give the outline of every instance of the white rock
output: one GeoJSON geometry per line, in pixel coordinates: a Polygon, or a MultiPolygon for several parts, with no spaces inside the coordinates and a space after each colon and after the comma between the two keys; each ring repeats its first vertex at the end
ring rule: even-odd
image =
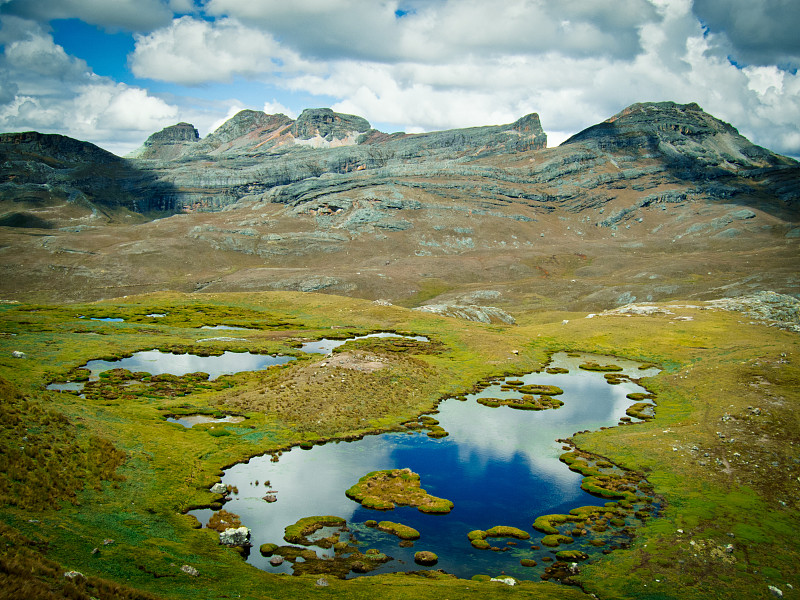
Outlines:
{"type": "Polygon", "coordinates": [[[16,351],[12,351],[12,357],[17,358],[26,358],[26,356],[24,352],[19,351],[15,350],[16,351]]]}
{"type": "Polygon", "coordinates": [[[249,542],[251,533],[249,528],[243,526],[238,528],[227,528],[224,532],[220,533],[220,544],[228,546],[242,546],[249,545],[249,542]]]}
{"type": "Polygon", "coordinates": [[[199,575],[199,571],[195,568],[189,565],[184,565],[179,569],[183,572],[193,577],[197,577],[199,575]]]}
{"type": "Polygon", "coordinates": [[[781,598],[783,597],[783,591],[778,588],[774,586],[771,585],[767,587],[769,591],[774,597],[781,598]]]}
{"type": "Polygon", "coordinates": [[[210,492],[214,494],[223,494],[227,492],[227,487],[221,483],[216,483],[210,488],[210,492]]]}
{"type": "Polygon", "coordinates": [[[500,577],[498,578],[493,578],[489,581],[503,583],[510,586],[513,586],[517,584],[516,580],[510,577],[500,577]]]}

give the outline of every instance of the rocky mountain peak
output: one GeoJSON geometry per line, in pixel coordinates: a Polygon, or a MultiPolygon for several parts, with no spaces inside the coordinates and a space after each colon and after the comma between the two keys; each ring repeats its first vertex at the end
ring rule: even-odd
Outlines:
{"type": "Polygon", "coordinates": [[[338,141],[354,144],[359,135],[370,130],[371,126],[367,120],[360,116],[338,113],[329,108],[305,109],[291,127],[291,133],[298,140],[323,140],[329,144],[338,141]]]}
{"type": "Polygon", "coordinates": [[[542,149],[547,147],[547,136],[542,127],[538,113],[531,113],[519,119],[511,125],[511,131],[520,133],[521,141],[525,139],[525,142],[520,144],[517,151],[522,151],[530,149],[542,149]]]}
{"type": "Polygon", "coordinates": [[[191,123],[181,122],[174,125],[169,126],[149,136],[142,146],[131,154],[131,157],[147,159],[166,159],[173,158],[183,153],[187,144],[193,144],[199,142],[199,132],[191,123]]]}
{"type": "Polygon", "coordinates": [[[152,145],[158,143],[166,144],[184,142],[195,142],[199,141],[199,135],[198,131],[191,123],[181,122],[175,125],[169,126],[151,135],[145,143],[152,145]]]}
{"type": "Polygon", "coordinates": [[[709,167],[733,170],[792,164],[791,160],[753,144],[739,133],[733,126],[708,114],[697,103],[681,104],[668,101],[633,104],[605,121],[581,131],[564,142],[562,146],[581,143],[602,151],[619,152],[630,154],[659,154],[673,163],[680,163],[681,168],[689,168],[692,172],[709,167]]]}
{"type": "Polygon", "coordinates": [[[206,137],[203,141],[204,145],[211,146],[212,149],[246,136],[261,136],[271,134],[293,123],[290,118],[280,113],[271,115],[261,111],[245,109],[239,112],[206,137]]]}

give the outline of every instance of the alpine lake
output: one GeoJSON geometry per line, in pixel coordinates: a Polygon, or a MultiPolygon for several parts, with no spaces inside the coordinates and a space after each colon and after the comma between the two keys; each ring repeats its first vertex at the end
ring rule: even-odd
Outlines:
{"type": "MultiPolygon", "coordinates": [[[[226,491],[216,496],[224,509],[199,508],[190,512],[202,526],[249,528],[249,542],[240,550],[247,561],[258,568],[275,573],[317,573],[349,578],[366,574],[439,569],[465,579],[486,573],[500,573],[520,579],[568,579],[571,565],[628,544],[636,525],[657,513],[658,504],[647,481],[600,458],[576,450],[569,439],[576,432],[630,424],[652,417],[653,397],[637,381],[658,374],[658,368],[622,359],[585,354],[557,352],[544,371],[478,382],[474,393],[442,400],[433,412],[405,424],[407,430],[366,436],[361,439],[298,447],[256,457],[226,469],[221,481],[226,491]],[[351,489],[365,475],[380,471],[396,477],[411,471],[427,494],[452,503],[447,512],[427,512],[399,501],[393,509],[366,508],[355,499],[351,489]],[[421,561],[419,551],[435,554],[421,561]],[[289,535],[292,525],[301,535],[289,535]]],[[[94,380],[110,369],[173,375],[204,372],[210,381],[222,374],[261,369],[290,361],[293,357],[227,352],[217,357],[165,353],[153,349],[116,361],[94,360],[85,365],[94,380]]],[[[237,422],[244,419],[230,415],[179,415],[167,419],[185,427],[212,422],[237,422]]],[[[327,354],[350,340],[321,340],[304,344],[303,352],[327,354]]],[[[81,393],[82,383],[51,384],[50,389],[81,393]]],[[[363,337],[412,337],[381,333],[363,337]]]]}

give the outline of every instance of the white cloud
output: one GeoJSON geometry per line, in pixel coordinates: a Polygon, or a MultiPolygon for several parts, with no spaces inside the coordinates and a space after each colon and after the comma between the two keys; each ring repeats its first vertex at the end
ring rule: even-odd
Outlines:
{"type": "MultiPolygon", "coordinates": [[[[511,122],[530,112],[538,112],[552,145],[637,101],[697,102],[708,112],[733,124],[755,142],[781,152],[800,155],[799,75],[770,63],[738,68],[727,59],[730,50],[745,47],[741,37],[750,27],[737,19],[750,14],[762,25],[775,19],[770,9],[788,0],[764,0],[756,9],[721,17],[721,0],[575,0],[559,2],[524,0],[490,3],[479,0],[294,0],[208,0],[200,9],[188,0],[137,0],[136,6],[156,7],[158,26],[135,36],[136,46],[128,61],[135,76],[189,86],[226,82],[225,101],[213,100],[207,86],[204,100],[188,98],[177,85],[168,103],[135,87],[124,87],[94,75],[84,62],[65,54],[41,27],[6,14],[0,40],[7,50],[0,63],[0,103],[6,102],[2,124],[26,123],[61,124],[71,132],[66,114],[80,120],[110,140],[114,134],[105,124],[116,120],[129,140],[179,120],[192,121],[200,130],[213,131],[228,110],[263,106],[264,112],[297,115],[284,104],[298,107],[321,96],[337,110],[360,115],[387,130],[419,131],[511,122]],[[240,91],[245,80],[263,85],[265,99],[240,91]],[[88,93],[86,111],[60,108],[88,93]],[[703,11],[715,17],[708,31],[696,16],[703,11]],[[172,11],[194,15],[164,21],[163,13],[172,11]],[[93,122],[88,110],[100,111],[93,122]]],[[[108,26],[101,4],[90,0],[12,0],[0,6],[48,16],[70,13],[108,26]]],[[[775,56],[791,54],[794,42],[781,41],[788,28],[781,25],[771,47],[760,36],[760,58],[770,48],[775,56]]],[[[133,0],[116,0],[121,8],[132,6],[133,0]]],[[[790,23],[797,10],[787,12],[790,23]]]]}
{"type": "Polygon", "coordinates": [[[251,78],[262,77],[275,71],[290,70],[303,66],[310,67],[302,62],[295,53],[285,50],[268,34],[243,25],[233,19],[222,19],[213,23],[186,16],[175,20],[169,26],[145,35],[136,35],[135,50],[129,58],[131,68],[136,77],[162,80],[188,85],[194,85],[209,82],[229,82],[236,76],[251,78]]]}
{"type": "Polygon", "coordinates": [[[793,0],[694,0],[693,10],[712,32],[723,35],[726,51],[739,63],[765,66],[779,64],[796,69],[800,64],[800,3],[793,0]]]}
{"type": "Polygon", "coordinates": [[[63,80],[70,80],[85,77],[89,71],[87,64],[82,60],[67,55],[62,47],[54,44],[50,36],[38,35],[31,35],[25,39],[12,42],[6,45],[4,56],[6,67],[18,73],[27,79],[56,78],[63,80]]]}
{"type": "Polygon", "coordinates": [[[283,114],[289,117],[289,118],[296,119],[298,115],[297,111],[291,109],[285,106],[273,98],[272,102],[265,102],[265,103],[262,109],[264,113],[271,114],[283,114]]]}
{"type": "Polygon", "coordinates": [[[633,57],[639,48],[638,27],[658,17],[648,0],[572,0],[568,2],[532,2],[528,0],[507,0],[501,3],[491,3],[480,0],[436,0],[411,2],[407,16],[398,19],[396,12],[401,5],[395,1],[353,0],[330,0],[323,2],[296,0],[290,3],[283,0],[209,0],[205,7],[206,13],[216,16],[229,16],[259,27],[273,35],[285,45],[304,54],[325,60],[334,59],[376,60],[386,62],[411,60],[422,62],[453,60],[465,54],[527,54],[555,50],[582,56],[633,57]]]}
{"type": "Polygon", "coordinates": [[[167,105],[164,101],[148,95],[146,91],[140,88],[133,88],[121,83],[115,84],[108,82],[83,87],[73,101],[76,120],[87,133],[97,130],[130,132],[141,133],[142,131],[151,132],[163,127],[166,122],[172,123],[177,117],[177,107],[167,105]]]}
{"type": "Polygon", "coordinates": [[[362,115],[372,122],[385,123],[407,131],[426,130],[510,122],[528,112],[539,112],[551,146],[583,128],[605,119],[633,102],[671,100],[686,103],[696,101],[708,112],[735,125],[753,141],[777,151],[797,155],[800,149],[791,133],[800,131],[797,96],[798,76],[771,67],[739,69],[717,53],[720,37],[706,34],[692,12],[689,0],[662,0],[657,4],[662,21],[655,20],[639,28],[642,51],[632,60],[571,56],[556,51],[534,55],[465,55],[457,61],[433,64],[410,61],[394,64],[376,61],[331,60],[327,74],[304,75],[285,79],[285,86],[297,91],[325,94],[342,99],[333,105],[336,110],[362,115]]]}
{"type": "MultiPolygon", "coordinates": [[[[114,152],[125,153],[135,148],[150,133],[174,122],[179,114],[177,108],[151,95],[144,89],[123,84],[95,75],[84,61],[71,56],[35,23],[12,18],[10,32],[4,27],[2,32],[15,40],[7,44],[0,60],[0,131],[36,130],[45,133],[57,133],[92,142],[114,152]]],[[[4,26],[9,18],[3,16],[4,26]]]]}
{"type": "Polygon", "coordinates": [[[165,2],[158,0],[10,0],[2,4],[3,13],[46,23],[55,19],[63,19],[78,18],[88,23],[110,29],[120,29],[132,31],[143,31],[164,25],[169,22],[173,15],[172,11],[165,2]]]}

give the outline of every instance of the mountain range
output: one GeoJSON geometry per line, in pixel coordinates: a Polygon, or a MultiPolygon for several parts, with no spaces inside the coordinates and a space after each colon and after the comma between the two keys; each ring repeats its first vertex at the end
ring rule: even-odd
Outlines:
{"type": "Polygon", "coordinates": [[[122,159],[84,141],[33,132],[0,134],[0,231],[2,299],[89,300],[167,289],[182,291],[297,290],[343,294],[406,305],[490,305],[508,308],[564,308],[595,310],[634,301],[720,297],[767,289],[798,295],[800,167],[796,161],[751,143],[734,128],[692,104],[638,103],[550,148],[538,114],[529,114],[510,124],[416,134],[379,132],[363,118],[326,109],[307,109],[297,118],[243,110],[203,139],[190,123],[179,123],[152,134],[137,151],[122,159]]]}

